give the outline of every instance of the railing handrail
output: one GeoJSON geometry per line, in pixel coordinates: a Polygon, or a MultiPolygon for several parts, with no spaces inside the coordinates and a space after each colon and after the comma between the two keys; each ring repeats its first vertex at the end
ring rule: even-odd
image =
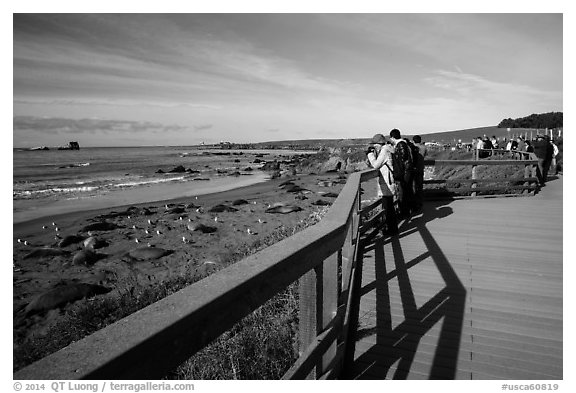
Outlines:
{"type": "MultiPolygon", "coordinates": [[[[302,349],[303,355],[289,372],[290,377],[308,376],[310,368],[320,372],[319,377],[338,372],[345,357],[347,330],[350,326],[350,302],[357,277],[355,258],[360,236],[364,234],[366,227],[361,228],[360,184],[379,176],[379,170],[371,169],[351,174],[335,202],[320,222],[252,255],[122,319],[14,373],[14,379],[70,380],[75,379],[155,379],[163,377],[271,298],[299,279],[312,287],[312,303],[304,306],[312,308],[308,316],[313,321],[302,349]],[[342,273],[342,290],[335,291],[339,267],[342,273]],[[327,294],[335,297],[328,306],[322,306],[327,294]]],[[[517,160],[425,160],[425,165],[470,165],[474,168],[479,165],[519,165],[517,160]]],[[[528,160],[520,162],[528,167],[536,163],[528,160]]],[[[375,203],[364,209],[374,209],[379,204],[375,203]]],[[[378,224],[367,222],[368,227],[378,224]]]]}
{"type": "Polygon", "coordinates": [[[156,379],[164,376],[261,305],[308,272],[314,269],[328,257],[342,249],[354,215],[357,211],[360,183],[378,176],[378,171],[368,170],[352,174],[336,200],[325,216],[319,223],[291,236],[138,311],[16,372],[13,379],[156,379]]]}

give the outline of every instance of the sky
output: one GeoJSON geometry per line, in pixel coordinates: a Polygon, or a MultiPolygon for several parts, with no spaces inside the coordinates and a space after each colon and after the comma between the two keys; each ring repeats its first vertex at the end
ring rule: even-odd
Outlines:
{"type": "Polygon", "coordinates": [[[411,135],[496,125],[503,119],[563,110],[563,17],[562,13],[498,14],[408,13],[220,14],[13,14],[13,147],[58,146],[73,140],[84,146],[189,145],[224,141],[247,142],[299,139],[367,138],[397,128],[411,135]]]}

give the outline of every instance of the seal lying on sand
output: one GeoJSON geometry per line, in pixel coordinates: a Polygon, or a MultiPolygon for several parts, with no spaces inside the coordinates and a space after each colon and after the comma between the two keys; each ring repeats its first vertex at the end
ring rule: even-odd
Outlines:
{"type": "Polygon", "coordinates": [[[184,213],[186,208],[178,206],[176,207],[171,208],[166,211],[166,214],[177,214],[184,213]]]}
{"type": "Polygon", "coordinates": [[[90,249],[86,249],[78,252],[74,255],[72,262],[73,265],[77,265],[91,266],[95,263],[100,259],[101,259],[107,256],[103,254],[98,254],[90,249]]]}
{"type": "Polygon", "coordinates": [[[269,208],[264,211],[267,213],[286,214],[288,213],[300,211],[303,209],[298,206],[292,205],[287,205],[285,206],[277,206],[269,208]]]}
{"type": "Polygon", "coordinates": [[[241,205],[248,204],[248,203],[249,202],[244,199],[237,199],[232,202],[232,205],[235,206],[241,205]]]}
{"type": "Polygon", "coordinates": [[[83,241],[84,248],[89,249],[96,249],[108,246],[110,244],[106,241],[101,239],[96,239],[98,238],[92,236],[83,241]]]}
{"type": "Polygon", "coordinates": [[[39,248],[34,250],[25,256],[24,257],[23,259],[38,258],[47,257],[60,256],[69,255],[70,253],[69,251],[53,248],[47,247],[45,248],[39,248]]]}
{"type": "Polygon", "coordinates": [[[219,204],[214,206],[207,211],[212,212],[235,212],[239,210],[237,209],[223,204],[219,204]]]}
{"type": "Polygon", "coordinates": [[[80,236],[74,235],[64,237],[58,244],[58,247],[62,248],[72,244],[75,244],[83,240],[84,240],[84,238],[80,236]]]}
{"type": "Polygon", "coordinates": [[[119,226],[113,223],[112,223],[105,221],[101,221],[103,222],[98,222],[90,224],[86,226],[82,229],[83,232],[94,231],[104,231],[113,230],[119,228],[119,226]]]}
{"type": "Polygon", "coordinates": [[[325,206],[333,204],[331,202],[319,199],[313,202],[312,201],[312,205],[319,206],[325,206]]]}
{"type": "Polygon", "coordinates": [[[174,251],[172,251],[157,247],[142,247],[128,252],[128,256],[134,259],[143,261],[157,259],[170,254],[174,251]]]}
{"type": "Polygon", "coordinates": [[[188,230],[193,231],[199,231],[203,233],[212,233],[217,231],[216,227],[207,226],[201,223],[191,223],[187,225],[188,230]]]}
{"type": "Polygon", "coordinates": [[[62,286],[58,286],[41,294],[34,299],[26,306],[24,310],[27,317],[35,314],[40,313],[64,306],[69,303],[82,299],[86,297],[90,297],[95,295],[108,293],[112,290],[103,286],[93,284],[81,283],[75,283],[62,286]]]}

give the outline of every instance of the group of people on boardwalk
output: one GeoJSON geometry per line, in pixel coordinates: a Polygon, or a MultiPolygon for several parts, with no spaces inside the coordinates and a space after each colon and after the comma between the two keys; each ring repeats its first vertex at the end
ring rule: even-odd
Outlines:
{"type": "Polygon", "coordinates": [[[402,138],[399,129],[390,130],[388,141],[382,134],[375,134],[367,151],[367,158],[371,167],[380,171],[379,181],[378,196],[383,198],[387,209],[395,209],[394,214],[404,218],[421,209],[423,200],[424,160],[426,153],[426,148],[419,135],[413,136],[412,141],[402,138]]]}
{"type": "MultiPolygon", "coordinates": [[[[542,187],[545,184],[551,165],[557,175],[559,169],[555,159],[559,152],[557,145],[551,140],[550,136],[537,134],[534,139],[529,140],[521,136],[513,138],[508,141],[504,138],[502,142],[502,146],[506,151],[515,152],[515,157],[522,160],[530,158],[528,154],[518,154],[518,152],[525,153],[534,153],[538,161],[537,170],[538,181],[542,187]]],[[[489,157],[493,152],[485,149],[499,149],[500,145],[498,140],[494,135],[491,140],[485,137],[477,137],[477,143],[475,147],[478,152],[478,159],[489,157]]]]}

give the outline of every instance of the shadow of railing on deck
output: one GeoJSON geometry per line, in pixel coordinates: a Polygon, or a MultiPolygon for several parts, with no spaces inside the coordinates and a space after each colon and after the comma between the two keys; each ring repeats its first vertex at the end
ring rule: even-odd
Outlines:
{"type": "Polygon", "coordinates": [[[456,372],[461,334],[462,330],[466,297],[466,290],[432,235],[426,226],[427,222],[452,214],[452,209],[444,202],[426,203],[422,216],[401,225],[399,235],[386,238],[378,236],[373,243],[366,245],[362,253],[373,249],[375,253],[375,280],[361,289],[362,295],[376,289],[376,327],[357,331],[356,339],[376,334],[376,344],[357,359],[351,369],[354,374],[347,377],[375,379],[378,375],[383,378],[406,379],[410,372],[420,341],[428,331],[443,319],[441,330],[429,374],[429,379],[454,379],[456,372]],[[446,286],[419,308],[416,303],[413,287],[408,273],[409,269],[431,257],[446,286]],[[392,323],[389,283],[394,278],[398,279],[404,319],[399,325],[393,328],[392,323]],[[427,251],[410,261],[406,261],[399,238],[420,234],[427,251]],[[390,243],[394,252],[392,261],[384,255],[384,245],[390,243]],[[388,375],[396,364],[393,376],[388,375]]]}

